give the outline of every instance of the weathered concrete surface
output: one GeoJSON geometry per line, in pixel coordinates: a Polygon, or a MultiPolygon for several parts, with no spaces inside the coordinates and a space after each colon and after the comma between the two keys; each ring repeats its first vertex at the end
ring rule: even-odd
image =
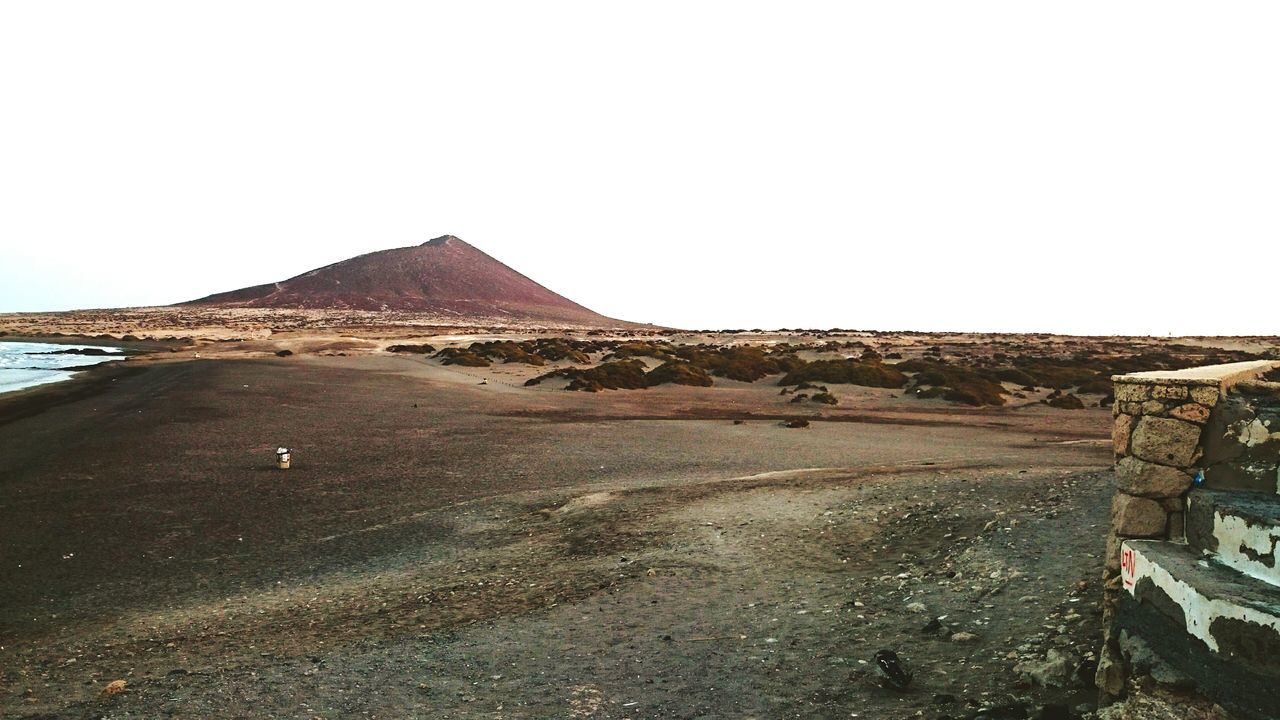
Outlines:
{"type": "Polygon", "coordinates": [[[1280,367],[1280,362],[1263,360],[1264,361],[1249,361],[1191,368],[1173,371],[1160,370],[1113,376],[1113,380],[1120,383],[1142,383],[1164,385],[1206,386],[1227,387],[1244,380],[1251,380],[1273,368],[1280,367]]]}
{"type": "MultiPolygon", "coordinates": [[[[1168,665],[1194,682],[1198,691],[1215,699],[1231,712],[1230,716],[1222,715],[1223,719],[1275,720],[1276,708],[1280,708],[1280,685],[1275,678],[1238,665],[1213,652],[1202,642],[1188,635],[1173,621],[1148,604],[1140,603],[1127,593],[1123,593],[1119,602],[1115,632],[1117,637],[1122,631],[1143,638],[1153,653],[1168,665]]],[[[1179,707],[1174,713],[1163,715],[1117,715],[1125,719],[1159,717],[1171,720],[1196,717],[1185,712],[1185,707],[1179,707]]],[[[1107,667],[1115,676],[1114,659],[1107,667]]],[[[1130,698],[1141,701],[1146,694],[1139,694],[1130,698]]],[[[1100,713],[1100,718],[1114,715],[1100,713]]]]}
{"type": "Polygon", "coordinates": [[[1277,551],[1280,546],[1280,504],[1258,493],[1240,492],[1222,492],[1200,490],[1190,493],[1188,500],[1187,540],[1192,547],[1204,553],[1214,553],[1218,562],[1276,586],[1280,595],[1280,565],[1277,561],[1277,551]]]}
{"type": "Polygon", "coordinates": [[[1140,603],[1151,605],[1172,620],[1181,622],[1185,633],[1201,641],[1212,651],[1227,659],[1237,660],[1264,673],[1280,678],[1280,654],[1269,654],[1274,649],[1280,652],[1280,595],[1273,586],[1203,559],[1192,547],[1166,542],[1133,540],[1122,544],[1131,559],[1123,563],[1122,577],[1125,589],[1140,603]],[[1248,628],[1247,635],[1236,623],[1248,628]]]}
{"type": "Polygon", "coordinates": [[[1226,396],[1214,410],[1206,426],[1204,440],[1204,455],[1200,463],[1205,467],[1206,486],[1216,489],[1238,489],[1272,492],[1280,491],[1280,386],[1273,383],[1243,384],[1226,396]]]}

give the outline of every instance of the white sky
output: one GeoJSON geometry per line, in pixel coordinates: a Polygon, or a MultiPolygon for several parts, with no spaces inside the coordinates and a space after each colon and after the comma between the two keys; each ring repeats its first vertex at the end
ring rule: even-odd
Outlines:
{"type": "Polygon", "coordinates": [[[457,235],[556,291],[610,316],[684,327],[828,327],[1081,332],[1258,334],[1277,332],[1272,288],[1280,278],[1280,4],[1269,2],[532,3],[165,2],[0,3],[0,311],[161,304],[287,277],[355,254],[457,235]]]}

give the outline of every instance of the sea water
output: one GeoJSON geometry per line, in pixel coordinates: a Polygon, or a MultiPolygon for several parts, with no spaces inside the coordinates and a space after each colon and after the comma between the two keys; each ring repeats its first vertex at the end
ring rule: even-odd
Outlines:
{"type": "Polygon", "coordinates": [[[125,357],[119,349],[88,345],[72,345],[20,342],[0,342],[0,393],[7,392],[68,379],[73,376],[76,370],[125,357]],[[62,350],[97,348],[112,353],[112,356],[103,356],[72,354],[45,354],[62,350]]]}

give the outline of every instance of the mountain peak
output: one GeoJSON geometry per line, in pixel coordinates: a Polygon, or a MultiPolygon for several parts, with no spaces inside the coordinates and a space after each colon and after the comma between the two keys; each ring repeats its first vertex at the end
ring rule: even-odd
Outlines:
{"type": "Polygon", "coordinates": [[[604,317],[555,293],[454,236],[446,234],[415,247],[396,248],[365,254],[312,270],[286,280],[207,296],[183,305],[258,308],[321,309],[415,312],[443,315],[452,321],[490,323],[509,321],[601,327],[615,327],[632,325],[604,317]]]}
{"type": "Polygon", "coordinates": [[[456,236],[450,235],[444,235],[430,240],[422,244],[425,246],[436,246],[460,243],[466,246],[466,243],[456,236]]]}

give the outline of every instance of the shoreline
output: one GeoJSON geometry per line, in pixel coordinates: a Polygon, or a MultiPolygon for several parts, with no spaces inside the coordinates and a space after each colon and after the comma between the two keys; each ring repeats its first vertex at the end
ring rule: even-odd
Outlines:
{"type": "Polygon", "coordinates": [[[71,378],[27,387],[0,393],[0,427],[17,420],[39,414],[50,408],[90,397],[107,389],[111,383],[123,378],[131,377],[146,370],[146,366],[130,365],[126,360],[104,362],[76,370],[67,370],[74,373],[71,378]]]}

